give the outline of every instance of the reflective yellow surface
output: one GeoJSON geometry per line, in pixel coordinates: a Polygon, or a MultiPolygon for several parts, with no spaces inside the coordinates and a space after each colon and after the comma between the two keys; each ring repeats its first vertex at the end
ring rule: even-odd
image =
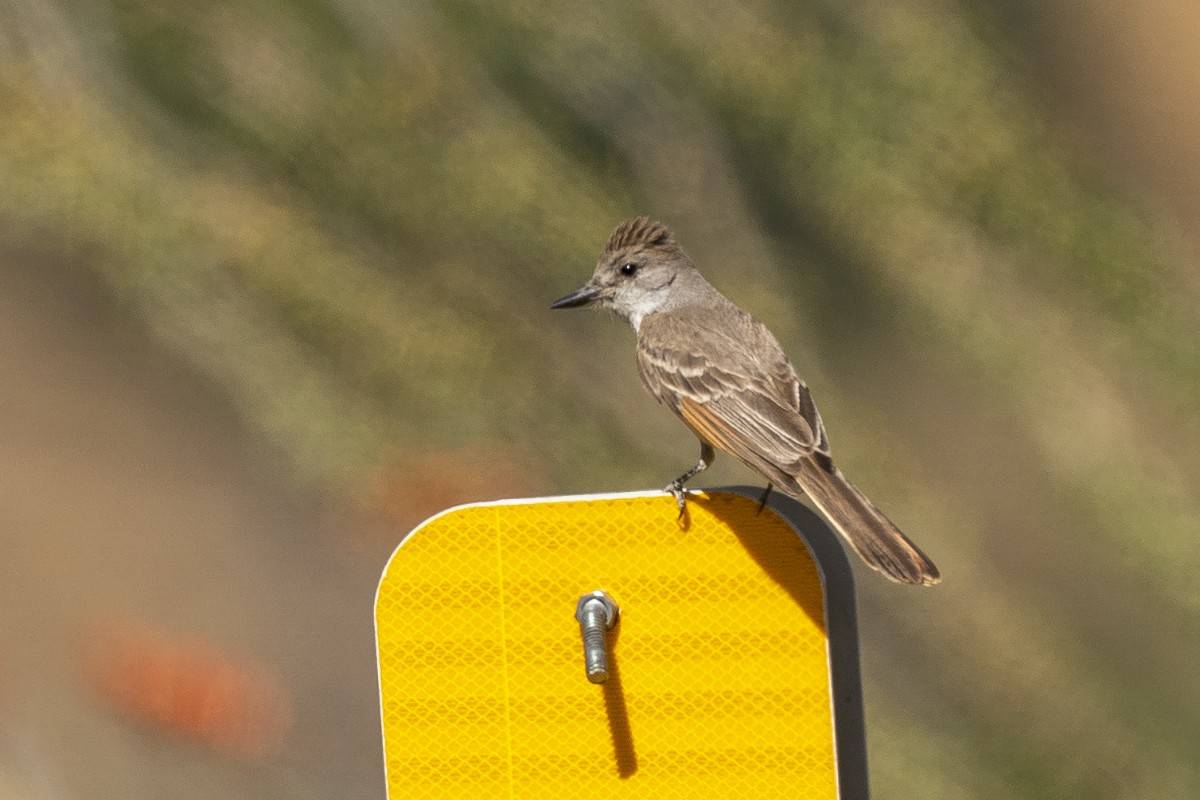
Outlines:
{"type": "Polygon", "coordinates": [[[657,493],[586,499],[569,498],[459,507],[431,519],[409,535],[387,566],[378,593],[376,612],[386,767],[390,798],[482,797],[823,798],[837,797],[823,596],[817,565],[789,524],[748,497],[691,493],[686,520],[679,522],[672,498],[657,493]],[[585,677],[580,632],[573,613],[580,594],[604,588],[620,606],[610,679],[605,685],[590,684],[585,677]]]}

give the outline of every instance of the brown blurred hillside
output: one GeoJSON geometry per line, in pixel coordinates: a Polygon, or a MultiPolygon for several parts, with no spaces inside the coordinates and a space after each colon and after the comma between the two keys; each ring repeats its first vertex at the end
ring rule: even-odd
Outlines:
{"type": "MultiPolygon", "coordinates": [[[[658,487],[695,457],[691,436],[639,387],[627,329],[602,316],[550,314],[546,304],[585,279],[608,232],[625,216],[643,212],[665,220],[714,283],[772,327],[810,382],[841,465],[938,561],[946,582],[932,591],[903,590],[862,573],[859,587],[871,778],[877,798],[1200,797],[1200,688],[1187,665],[1200,662],[1200,279],[1200,182],[1199,11],[1181,2],[1132,13],[1113,3],[780,3],[541,6],[468,2],[124,3],[0,2],[0,532],[0,797],[380,797],[382,784],[370,604],[379,569],[406,526],[446,504],[495,496],[658,487]],[[263,699],[258,714],[198,715],[196,697],[263,699]],[[278,747],[221,747],[260,731],[278,747]]],[[[751,480],[725,458],[708,484],[751,480]]]]}

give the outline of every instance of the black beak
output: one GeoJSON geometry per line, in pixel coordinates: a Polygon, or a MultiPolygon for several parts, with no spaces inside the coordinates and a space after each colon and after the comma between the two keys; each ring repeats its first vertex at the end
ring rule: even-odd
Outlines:
{"type": "Polygon", "coordinates": [[[601,290],[588,285],[586,285],[581,288],[562,297],[554,301],[550,306],[551,309],[573,308],[590,305],[598,301],[601,297],[601,290]]]}

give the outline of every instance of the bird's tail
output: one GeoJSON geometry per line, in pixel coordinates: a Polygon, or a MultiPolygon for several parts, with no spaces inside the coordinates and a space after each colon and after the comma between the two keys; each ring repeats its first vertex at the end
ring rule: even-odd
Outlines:
{"type": "Polygon", "coordinates": [[[794,476],[796,483],[862,559],[871,567],[894,581],[911,584],[932,585],[940,581],[940,573],[931,560],[886,517],[874,504],[835,467],[830,469],[810,458],[804,458],[797,466],[794,476]]]}

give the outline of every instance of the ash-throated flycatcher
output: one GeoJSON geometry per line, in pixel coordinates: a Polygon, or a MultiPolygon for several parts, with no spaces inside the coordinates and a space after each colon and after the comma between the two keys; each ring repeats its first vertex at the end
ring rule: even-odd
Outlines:
{"type": "Polygon", "coordinates": [[[808,390],[775,338],[763,324],[733,304],[704,279],[665,226],[641,217],[622,223],[607,241],[591,279],[581,288],[553,302],[551,309],[592,306],[611,309],[631,324],[637,335],[637,360],[641,378],[653,397],[668,405],[701,440],[700,461],[664,488],[673,494],[682,513],[686,505],[684,483],[711,465],[715,457],[714,446],[734,456],[791,497],[806,495],[867,564],[894,581],[931,586],[941,578],[936,567],[832,462],[826,431],[808,390]]]}

